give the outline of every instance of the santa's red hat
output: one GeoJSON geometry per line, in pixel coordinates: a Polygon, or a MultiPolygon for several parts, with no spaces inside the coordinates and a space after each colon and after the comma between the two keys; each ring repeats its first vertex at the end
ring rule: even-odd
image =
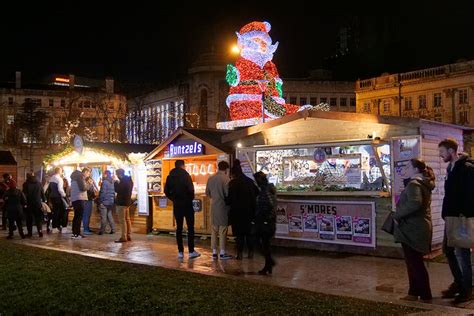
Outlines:
{"type": "Polygon", "coordinates": [[[250,32],[261,32],[268,33],[271,29],[271,24],[265,21],[263,22],[255,21],[250,23],[249,23],[244,26],[240,29],[239,33],[242,34],[250,32]]]}

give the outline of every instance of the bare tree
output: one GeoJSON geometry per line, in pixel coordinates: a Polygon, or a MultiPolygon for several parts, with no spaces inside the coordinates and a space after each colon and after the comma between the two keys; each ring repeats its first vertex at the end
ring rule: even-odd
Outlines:
{"type": "Polygon", "coordinates": [[[114,99],[114,94],[101,95],[97,94],[92,98],[92,107],[96,109],[97,118],[103,125],[105,133],[105,140],[109,142],[121,142],[123,137],[125,118],[126,108],[126,104],[119,102],[118,106],[114,99]]]}
{"type": "Polygon", "coordinates": [[[47,113],[41,109],[41,103],[34,102],[30,99],[26,99],[22,105],[21,110],[17,115],[16,123],[20,131],[23,131],[24,135],[27,139],[29,146],[29,162],[30,170],[32,171],[34,167],[33,154],[33,144],[36,143],[40,144],[43,142],[42,135],[42,131],[48,118],[47,113]]]}

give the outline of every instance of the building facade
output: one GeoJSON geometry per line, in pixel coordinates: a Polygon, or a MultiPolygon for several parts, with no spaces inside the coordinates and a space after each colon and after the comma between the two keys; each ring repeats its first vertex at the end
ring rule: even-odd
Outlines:
{"type": "Polygon", "coordinates": [[[23,131],[23,127],[19,125],[18,119],[25,110],[25,106],[34,106],[37,111],[45,112],[47,117],[41,129],[40,136],[33,142],[47,145],[69,143],[71,136],[76,133],[83,135],[86,140],[105,142],[123,142],[125,134],[124,127],[126,111],[126,96],[114,92],[114,79],[96,80],[79,77],[72,75],[57,75],[34,83],[28,82],[22,83],[21,73],[17,72],[14,81],[2,83],[0,87],[0,144],[15,145],[29,142],[23,131]]]}
{"type": "MultiPolygon", "coordinates": [[[[226,99],[229,92],[229,86],[225,80],[226,70],[226,62],[216,54],[209,53],[201,55],[188,71],[187,78],[165,89],[158,90],[139,96],[127,99],[128,110],[126,123],[127,139],[130,143],[145,143],[158,144],[169,136],[179,127],[204,128],[215,128],[218,122],[229,121],[229,111],[226,105],[226,99]]],[[[326,79],[328,74],[313,73],[311,77],[300,79],[283,79],[283,95],[287,102],[299,105],[327,103],[332,111],[356,112],[356,102],[354,88],[354,82],[343,82],[326,79]]]]}
{"type": "Polygon", "coordinates": [[[468,61],[438,67],[403,73],[383,75],[379,77],[356,81],[356,110],[360,113],[407,117],[416,117],[441,122],[474,127],[474,115],[472,108],[474,101],[474,61],[468,61]]]}

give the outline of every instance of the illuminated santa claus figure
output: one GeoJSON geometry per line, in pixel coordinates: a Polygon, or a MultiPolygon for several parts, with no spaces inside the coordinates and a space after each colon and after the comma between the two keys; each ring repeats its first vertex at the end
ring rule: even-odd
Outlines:
{"type": "Polygon", "coordinates": [[[264,103],[263,110],[266,118],[276,118],[302,110],[302,107],[286,103],[282,96],[282,81],[279,76],[276,66],[272,61],[275,52],[278,46],[278,42],[272,45],[272,40],[268,33],[272,26],[267,22],[253,22],[243,26],[237,34],[238,42],[237,44],[240,50],[240,55],[234,65],[227,65],[227,70],[226,79],[230,86],[229,94],[226,100],[227,105],[230,111],[231,120],[239,120],[257,118],[262,118],[262,99],[264,103]]]}

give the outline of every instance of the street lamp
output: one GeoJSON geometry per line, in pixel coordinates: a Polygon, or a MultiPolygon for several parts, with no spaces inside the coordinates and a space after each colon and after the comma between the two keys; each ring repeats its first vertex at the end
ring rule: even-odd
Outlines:
{"type": "Polygon", "coordinates": [[[238,45],[234,44],[231,48],[231,53],[235,55],[241,54],[240,53],[240,47],[239,49],[238,45]]]}

